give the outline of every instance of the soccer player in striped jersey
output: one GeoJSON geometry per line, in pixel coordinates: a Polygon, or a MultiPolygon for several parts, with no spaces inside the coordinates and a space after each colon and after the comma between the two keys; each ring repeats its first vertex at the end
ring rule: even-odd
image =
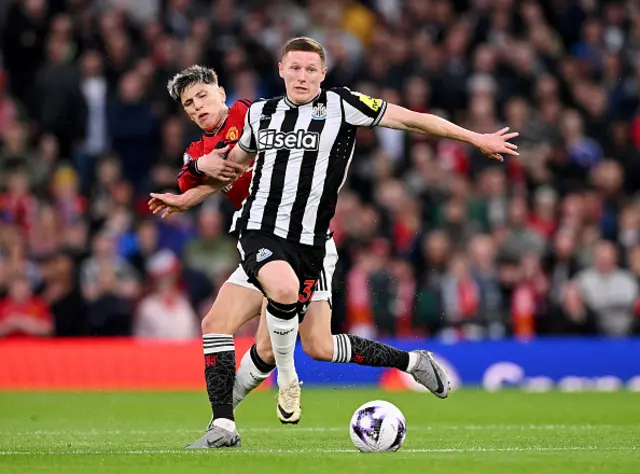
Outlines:
{"type": "MultiPolygon", "coordinates": [[[[221,369],[235,361],[232,343],[228,338],[243,324],[259,314],[262,303],[262,293],[250,283],[244,269],[240,266],[222,287],[210,311],[203,320],[205,363],[205,378],[214,416],[208,428],[208,443],[199,447],[223,447],[236,445],[239,441],[232,412],[246,395],[270,375],[275,366],[269,335],[264,317],[261,321],[255,344],[242,359],[235,382],[228,368],[221,375],[221,369]],[[225,383],[215,383],[224,374],[225,383]],[[233,392],[233,409],[228,405],[233,392]],[[215,443],[210,438],[220,436],[215,443]]],[[[197,160],[212,150],[228,144],[233,146],[244,124],[247,100],[238,101],[225,114],[223,90],[218,86],[215,72],[195,65],[178,74],[169,85],[171,95],[182,103],[186,112],[204,131],[202,139],[190,145],[184,157],[184,164],[179,176],[179,186],[183,194],[153,194],[149,206],[155,214],[162,213],[165,218],[174,212],[183,211],[197,204],[218,190],[206,182],[197,165],[197,160]],[[211,117],[221,117],[217,120],[206,120],[211,117]]],[[[351,347],[346,335],[332,336],[330,327],[331,311],[331,284],[338,257],[333,238],[326,240],[326,253],[317,291],[312,294],[307,320],[302,322],[300,331],[304,350],[313,358],[324,361],[351,362],[351,347]]],[[[401,368],[405,370],[410,367],[409,360],[417,360],[417,355],[389,348],[388,352],[381,352],[378,359],[363,361],[356,351],[353,362],[401,368]]],[[[252,169],[248,168],[235,182],[221,189],[238,209],[248,196],[252,169]]],[[[283,423],[298,423],[301,412],[286,412],[279,404],[278,415],[283,423]]],[[[230,178],[237,173],[237,169],[233,167],[224,171],[230,178]]]]}
{"type": "MultiPolygon", "coordinates": [[[[279,405],[295,408],[294,416],[299,416],[299,391],[293,356],[298,329],[298,316],[306,312],[308,300],[320,278],[325,241],[340,189],[344,183],[355,145],[355,133],[358,126],[380,126],[462,141],[474,145],[491,158],[502,160],[501,154],[517,155],[516,146],[508,141],[519,134],[504,129],[492,134],[481,134],[462,128],[434,115],[413,112],[396,105],[342,88],[323,90],[320,85],[326,74],[324,48],[311,38],[295,38],[286,44],[278,70],[285,83],[286,96],[254,102],[247,113],[243,134],[236,148],[216,150],[199,160],[199,170],[214,179],[227,179],[219,170],[224,160],[247,166],[255,160],[250,196],[244,201],[242,209],[236,212],[232,230],[238,233],[242,264],[251,282],[263,291],[267,298],[266,317],[278,372],[279,405]]],[[[383,365],[391,349],[383,344],[349,335],[335,338],[337,359],[371,365],[383,365]]],[[[443,398],[448,394],[448,380],[445,372],[426,351],[416,354],[418,360],[406,360],[408,354],[396,351],[395,364],[401,364],[434,393],[443,398]]]]}

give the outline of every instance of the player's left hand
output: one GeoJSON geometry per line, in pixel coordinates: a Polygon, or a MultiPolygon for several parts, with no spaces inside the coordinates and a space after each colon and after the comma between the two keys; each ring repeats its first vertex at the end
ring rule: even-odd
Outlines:
{"type": "Polygon", "coordinates": [[[518,132],[509,132],[509,127],[505,127],[497,132],[490,134],[479,134],[474,144],[483,154],[492,159],[503,161],[503,154],[515,156],[519,156],[516,145],[508,141],[518,136],[518,132]]]}
{"type": "Polygon", "coordinates": [[[226,156],[230,148],[228,145],[226,147],[214,150],[208,154],[198,159],[197,167],[199,171],[210,177],[226,183],[235,181],[244,171],[244,167],[237,163],[226,160],[226,156]]]}
{"type": "Polygon", "coordinates": [[[179,195],[168,193],[151,193],[151,198],[148,202],[149,210],[155,215],[160,214],[162,219],[168,218],[171,214],[179,212],[185,212],[190,208],[183,198],[184,195],[179,195]]]}

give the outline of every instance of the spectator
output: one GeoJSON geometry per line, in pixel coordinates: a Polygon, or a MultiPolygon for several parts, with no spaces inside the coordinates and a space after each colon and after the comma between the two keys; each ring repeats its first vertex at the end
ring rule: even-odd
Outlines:
{"type": "Polygon", "coordinates": [[[34,149],[28,145],[28,128],[25,123],[15,120],[10,120],[2,129],[1,139],[3,144],[2,150],[0,153],[0,168],[3,178],[3,185],[7,185],[10,181],[5,178],[13,169],[20,168],[26,169],[31,175],[33,182],[39,173],[36,172],[38,157],[34,149]]]}
{"type": "Polygon", "coordinates": [[[511,319],[513,336],[520,339],[532,339],[540,325],[539,321],[548,313],[547,296],[549,289],[548,281],[542,270],[538,254],[527,254],[521,259],[520,268],[520,280],[514,290],[511,303],[511,319]]]}
{"type": "Polygon", "coordinates": [[[0,337],[9,336],[47,336],[53,334],[53,323],[51,314],[45,302],[33,294],[30,280],[25,275],[19,274],[9,275],[7,297],[0,301],[0,337]]]}
{"type": "Polygon", "coordinates": [[[186,264],[190,267],[202,271],[218,287],[223,283],[224,279],[234,271],[238,264],[238,257],[234,242],[227,234],[223,233],[221,214],[213,207],[203,207],[198,214],[198,236],[186,246],[184,254],[186,264]]]}
{"type": "Polygon", "coordinates": [[[487,235],[478,235],[471,240],[469,244],[470,270],[479,290],[479,299],[477,315],[479,323],[485,326],[488,335],[495,339],[504,336],[504,317],[502,309],[503,303],[501,294],[496,263],[496,249],[493,240],[487,235]]]}
{"type": "Polygon", "coordinates": [[[549,286],[550,286],[549,299],[551,304],[559,305],[563,298],[563,289],[568,282],[571,281],[579,269],[579,264],[575,256],[576,248],[576,232],[568,228],[563,228],[557,232],[545,258],[545,270],[550,279],[549,286]]]}
{"type": "Polygon", "coordinates": [[[74,266],[74,260],[71,255],[63,252],[58,252],[44,259],[42,266],[44,286],[40,295],[49,306],[53,319],[55,336],[60,337],[85,336],[89,335],[86,305],[77,283],[77,277],[74,266]]]}
{"type": "Polygon", "coordinates": [[[631,273],[618,267],[616,247],[609,242],[599,242],[596,247],[594,265],[578,274],[576,278],[583,299],[587,306],[594,311],[596,326],[599,332],[612,336],[624,336],[630,334],[634,321],[634,306],[638,297],[638,283],[631,273]]]}
{"type": "Polygon", "coordinates": [[[93,255],[86,259],[81,266],[80,280],[83,298],[87,301],[89,308],[89,322],[91,334],[99,335],[128,335],[131,331],[131,314],[134,300],[139,294],[139,278],[132,266],[116,253],[116,241],[114,235],[104,231],[96,235],[93,242],[93,255]]]}
{"type": "Polygon", "coordinates": [[[29,176],[24,168],[17,168],[7,175],[7,193],[2,197],[1,206],[4,221],[15,225],[24,232],[29,232],[33,225],[36,217],[38,201],[30,189],[29,176]]]}
{"type": "Polygon", "coordinates": [[[445,333],[445,337],[449,337],[453,334],[459,339],[482,339],[485,335],[485,328],[478,319],[478,314],[480,303],[480,291],[477,283],[471,275],[466,257],[462,254],[455,254],[451,259],[449,269],[442,282],[442,292],[444,304],[445,316],[449,329],[445,333]]]}
{"type": "Polygon", "coordinates": [[[153,161],[153,155],[156,151],[158,134],[156,118],[153,113],[151,105],[145,97],[140,76],[135,72],[129,72],[123,76],[119,83],[118,96],[110,105],[107,113],[109,130],[112,141],[113,150],[122,160],[124,173],[130,181],[136,185],[141,184],[153,161]]]}
{"type": "Polygon", "coordinates": [[[578,166],[583,169],[590,169],[603,159],[602,150],[596,141],[584,135],[584,126],[583,119],[576,110],[570,110],[565,112],[562,118],[562,130],[565,142],[566,152],[571,163],[578,166]]]}
{"type": "Polygon", "coordinates": [[[559,303],[551,307],[549,322],[549,332],[556,334],[569,334],[590,335],[596,332],[595,326],[596,314],[586,304],[577,283],[571,282],[562,287],[561,299],[559,303]]]}
{"type": "Polygon", "coordinates": [[[538,255],[542,255],[544,248],[544,237],[533,231],[526,226],[527,210],[527,205],[525,200],[520,198],[514,198],[509,205],[509,221],[505,241],[501,249],[502,254],[507,257],[516,258],[526,253],[534,253],[538,255]]]}
{"type": "Polygon", "coordinates": [[[50,35],[46,47],[48,62],[38,71],[35,82],[35,96],[37,100],[37,113],[38,121],[44,132],[53,134],[59,142],[61,155],[65,157],[71,156],[71,152],[79,140],[84,138],[86,118],[86,105],[80,87],[80,76],[76,66],[69,61],[69,45],[65,39],[50,35]]]}
{"type": "Polygon", "coordinates": [[[200,333],[199,319],[178,284],[180,269],[179,261],[175,255],[168,250],[157,252],[149,261],[147,267],[147,271],[152,281],[152,289],[150,294],[142,299],[136,311],[133,335],[139,338],[168,339],[187,339],[197,337],[200,333]]]}
{"type": "Polygon", "coordinates": [[[447,269],[451,244],[445,232],[435,231],[426,236],[423,241],[422,250],[417,263],[418,273],[422,275],[417,289],[414,323],[415,327],[434,333],[441,329],[444,309],[441,288],[441,281],[447,269]]]}
{"type": "Polygon", "coordinates": [[[81,71],[80,87],[87,109],[86,131],[84,141],[74,158],[76,166],[79,171],[83,191],[87,193],[93,177],[96,158],[108,152],[109,138],[107,126],[107,115],[108,85],[103,69],[103,58],[99,51],[92,49],[84,52],[80,59],[81,71]]]}

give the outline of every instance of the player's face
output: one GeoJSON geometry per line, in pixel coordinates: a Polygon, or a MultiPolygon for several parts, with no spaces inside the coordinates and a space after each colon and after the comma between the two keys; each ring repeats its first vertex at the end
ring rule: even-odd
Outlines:
{"type": "Polygon", "coordinates": [[[302,104],[310,102],[319,92],[321,82],[324,80],[327,69],[322,62],[319,54],[313,52],[299,51],[293,51],[288,53],[284,56],[279,64],[279,73],[285,82],[285,86],[288,98],[293,102],[297,104],[302,104]]]}
{"type": "Polygon", "coordinates": [[[223,88],[219,86],[210,84],[197,83],[185,88],[181,95],[181,100],[184,110],[192,121],[202,129],[207,132],[211,132],[217,129],[226,116],[227,110],[225,103],[226,96],[223,88]]]}

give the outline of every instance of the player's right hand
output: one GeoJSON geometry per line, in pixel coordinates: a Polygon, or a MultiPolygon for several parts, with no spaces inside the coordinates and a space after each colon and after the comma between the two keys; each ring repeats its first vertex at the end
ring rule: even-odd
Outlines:
{"type": "Polygon", "coordinates": [[[506,127],[496,132],[489,134],[478,134],[474,144],[485,156],[499,161],[503,161],[503,154],[518,156],[517,147],[518,146],[508,141],[519,136],[518,132],[509,132],[509,127],[506,127]]]}
{"type": "Polygon", "coordinates": [[[183,212],[190,208],[183,198],[184,195],[177,195],[169,193],[151,193],[151,198],[148,202],[148,206],[151,212],[155,215],[160,214],[162,219],[168,218],[172,213],[183,212]]]}

